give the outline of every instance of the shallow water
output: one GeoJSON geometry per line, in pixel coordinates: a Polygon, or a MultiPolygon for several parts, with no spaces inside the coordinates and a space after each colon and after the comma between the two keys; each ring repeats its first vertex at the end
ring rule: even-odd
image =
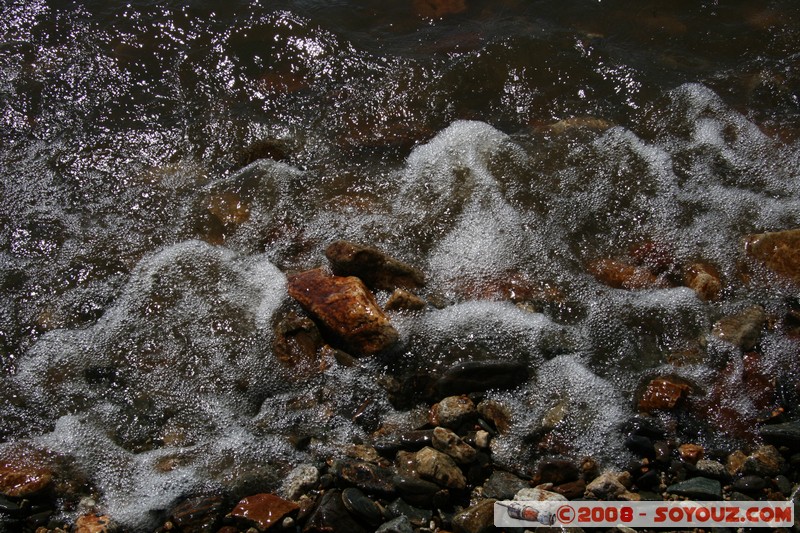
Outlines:
{"type": "MultiPolygon", "coordinates": [[[[800,62],[800,10],[789,0],[755,8],[750,2],[639,2],[634,10],[620,2],[465,1],[466,11],[433,17],[422,2],[296,2],[101,3],[19,2],[0,8],[0,174],[0,282],[1,442],[27,440],[72,458],[99,494],[101,507],[124,524],[146,528],[150,516],[181,496],[205,490],[241,491],[274,486],[290,466],[336,453],[344,443],[367,439],[380,424],[413,427],[420,409],[395,409],[377,384],[384,378],[437,372],[461,360],[506,360],[528,363],[534,376],[517,391],[489,393],[515,408],[513,431],[493,444],[497,460],[524,470],[540,453],[532,441],[548,414],[563,413],[554,435],[574,456],[593,455],[611,464],[625,464],[620,426],[635,413],[634,393],[647,378],[659,373],[678,374],[695,384],[711,423],[679,420],[683,433],[712,447],[732,449],[749,436],[712,416],[723,409],[748,422],[763,408],[737,382],[742,356],[709,334],[715,320],[758,303],[774,317],[783,317],[797,290],[771,278],[767,284],[743,282],[743,238],[746,234],[800,227],[800,62]],[[298,381],[271,354],[272,324],[288,306],[284,272],[322,265],[324,246],[339,238],[372,244],[424,270],[430,280],[422,295],[438,305],[419,314],[393,314],[402,342],[390,353],[298,381]],[[704,302],[685,286],[633,291],[607,287],[590,275],[587,265],[600,258],[628,258],[650,245],[667,258],[667,278],[698,259],[715,265],[725,284],[720,302],[704,302]],[[537,289],[518,307],[495,288],[510,279],[537,289]],[[720,399],[715,387],[727,360],[732,391],[720,399]],[[701,355],[680,368],[668,362],[684,351],[701,355]]],[[[797,383],[797,341],[778,326],[763,332],[760,369],[779,383],[797,383]]]]}

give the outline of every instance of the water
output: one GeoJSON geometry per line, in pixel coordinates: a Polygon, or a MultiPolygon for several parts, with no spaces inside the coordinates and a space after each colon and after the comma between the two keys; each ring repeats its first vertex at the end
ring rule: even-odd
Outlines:
{"type": "Polygon", "coordinates": [[[539,457],[533,439],[547,414],[562,413],[554,434],[576,456],[592,454],[609,464],[626,463],[619,425],[635,413],[634,394],[649,375],[678,374],[694,383],[712,422],[704,427],[683,419],[685,436],[727,450],[748,437],[713,417],[722,410],[752,421],[762,406],[740,385],[741,357],[709,335],[718,318],[760,303],[780,323],[762,335],[759,369],[780,383],[797,383],[797,342],[779,326],[796,289],[784,284],[746,284],[741,277],[745,234],[799,227],[800,12],[795,3],[639,2],[539,2],[466,0],[464,11],[432,18],[427,2],[295,2],[102,3],[16,2],[0,7],[0,174],[0,361],[2,368],[0,442],[30,441],[74,461],[104,510],[131,528],[147,528],[152,516],[180,497],[206,490],[272,490],[291,466],[337,453],[344,443],[367,439],[380,424],[413,427],[421,408],[394,409],[377,383],[381,378],[438,371],[455,362],[472,359],[525,361],[535,371],[519,391],[490,393],[515,408],[513,430],[493,444],[497,460],[522,468],[539,457]],[[285,292],[285,272],[321,265],[325,246],[339,237],[375,245],[425,270],[430,282],[422,294],[442,308],[392,317],[403,338],[395,352],[298,381],[271,354],[272,323],[291,305],[285,292]],[[698,259],[715,265],[725,284],[720,302],[703,302],[684,286],[637,291],[609,288],[590,275],[588,265],[599,259],[628,258],[647,245],[664,252],[669,277],[698,259]],[[518,307],[498,287],[510,279],[529,292],[518,307]],[[731,390],[719,398],[720,360],[728,361],[731,390]],[[702,355],[679,368],[667,362],[684,351],[702,355]]]}

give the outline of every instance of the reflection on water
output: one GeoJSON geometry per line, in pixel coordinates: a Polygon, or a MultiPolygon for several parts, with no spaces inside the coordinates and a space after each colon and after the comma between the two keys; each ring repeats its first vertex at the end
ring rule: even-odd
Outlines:
{"type": "MultiPolygon", "coordinates": [[[[0,359],[2,367],[0,442],[30,439],[38,446],[72,458],[111,514],[134,525],[175,498],[195,491],[274,483],[294,464],[336,453],[342,443],[368,439],[380,424],[414,427],[416,412],[392,403],[380,386],[389,378],[410,384],[465,360],[513,361],[531,367],[531,378],[518,391],[489,393],[525,416],[492,449],[506,465],[537,458],[531,438],[558,411],[557,439],[572,444],[569,453],[625,463],[619,425],[636,412],[634,396],[653,375],[680,375],[702,400],[682,424],[694,438],[726,450],[752,435],[729,421],[756,421],[758,413],[795,397],[797,341],[783,325],[796,310],[795,289],[764,271],[743,252],[745,235],[800,227],[798,124],[800,15],[791,1],[764,6],[642,2],[633,10],[619,3],[486,1],[335,4],[299,1],[262,4],[214,3],[63,6],[31,1],[0,7],[0,161],[0,359]],[[393,313],[402,343],[391,352],[347,367],[329,360],[324,371],[299,381],[272,354],[272,324],[292,305],[285,293],[285,272],[320,266],[327,244],[341,238],[372,244],[423,269],[430,280],[422,295],[434,305],[417,314],[393,313]],[[778,392],[764,400],[735,377],[742,353],[711,334],[714,322],[758,304],[769,317],[757,346],[759,371],[778,392]],[[720,286],[698,296],[690,287],[697,271],[712,272],[720,286]],[[719,371],[733,386],[721,393],[719,371]]],[[[425,401],[422,387],[407,402],[425,401]]]]}

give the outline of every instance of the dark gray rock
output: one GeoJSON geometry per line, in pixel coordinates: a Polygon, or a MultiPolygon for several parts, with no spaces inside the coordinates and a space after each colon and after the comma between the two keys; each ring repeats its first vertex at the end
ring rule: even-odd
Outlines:
{"type": "Polygon", "coordinates": [[[366,533],[366,531],[353,517],[346,508],[342,500],[340,491],[336,490],[330,490],[323,495],[315,508],[312,512],[303,530],[303,533],[327,533],[333,531],[347,531],[353,533],[366,533]]]}
{"type": "Polygon", "coordinates": [[[527,365],[520,363],[500,361],[471,361],[457,364],[448,369],[436,383],[436,391],[440,397],[463,394],[494,389],[508,389],[513,388],[525,382],[529,377],[529,369],[527,365]]]}
{"type": "Polygon", "coordinates": [[[333,462],[332,466],[332,470],[339,480],[346,485],[351,485],[369,493],[384,495],[391,495],[395,493],[395,486],[391,483],[395,473],[391,470],[366,462],[348,459],[338,459],[333,462]]]}
{"type": "Polygon", "coordinates": [[[390,503],[386,508],[387,517],[406,517],[410,524],[418,527],[427,526],[431,521],[433,514],[432,510],[420,509],[410,505],[402,499],[398,498],[390,503]]]}
{"type": "Polygon", "coordinates": [[[763,439],[775,445],[783,445],[791,447],[796,447],[800,446],[800,421],[791,421],[786,423],[766,425],[761,428],[759,432],[763,439]]]}
{"type": "Polygon", "coordinates": [[[414,533],[413,527],[407,516],[401,515],[383,524],[377,529],[375,533],[414,533]]]}
{"type": "Polygon", "coordinates": [[[666,491],[673,494],[695,498],[709,500],[722,500],[722,488],[719,481],[710,479],[703,477],[695,477],[682,482],[676,483],[667,487],[666,491]]]}
{"type": "Polygon", "coordinates": [[[766,486],[766,482],[763,477],[752,475],[748,475],[736,480],[733,484],[733,489],[746,493],[754,493],[762,491],[766,486]]]}
{"type": "Polygon", "coordinates": [[[460,512],[453,517],[453,527],[456,533],[487,533],[494,530],[494,504],[496,500],[492,499],[487,499],[460,512]]]}
{"type": "Polygon", "coordinates": [[[364,495],[359,489],[350,487],[342,491],[342,501],[345,506],[351,513],[360,518],[370,525],[375,526],[381,523],[382,519],[381,511],[375,503],[364,495]]]}
{"type": "Polygon", "coordinates": [[[508,472],[500,471],[494,471],[484,485],[484,495],[489,498],[504,500],[512,499],[515,494],[522,489],[528,486],[528,482],[508,472]]]}

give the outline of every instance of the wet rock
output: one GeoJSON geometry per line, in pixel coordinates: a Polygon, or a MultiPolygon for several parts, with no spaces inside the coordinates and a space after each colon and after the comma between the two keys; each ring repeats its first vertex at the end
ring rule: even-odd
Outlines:
{"type": "Polygon", "coordinates": [[[401,515],[383,524],[377,529],[375,533],[414,533],[413,527],[408,517],[404,515],[401,515]]]}
{"type": "Polygon", "coordinates": [[[741,468],[741,472],[745,474],[769,477],[772,477],[780,473],[785,464],[785,460],[778,450],[774,446],[768,445],[760,447],[751,454],[744,462],[741,468]]]}
{"type": "Polygon", "coordinates": [[[783,445],[793,447],[800,446],[800,420],[777,424],[765,425],[758,431],[763,439],[775,445],[783,445]]]}
{"type": "Polygon", "coordinates": [[[339,459],[333,461],[331,468],[339,480],[345,484],[354,486],[368,493],[374,493],[384,495],[392,495],[395,491],[395,486],[391,483],[395,473],[390,469],[379,466],[366,462],[347,459],[339,459]]]}
{"type": "Polygon", "coordinates": [[[676,483],[667,487],[666,491],[670,493],[693,498],[697,498],[703,500],[722,500],[722,488],[719,481],[710,479],[703,477],[694,477],[682,482],[676,483]]]}
{"type": "Polygon", "coordinates": [[[520,490],[514,495],[513,499],[523,501],[566,501],[567,499],[562,495],[555,492],[537,488],[532,488],[528,487],[520,490]]]}
{"type": "Polygon", "coordinates": [[[73,529],[73,533],[111,533],[117,530],[117,526],[113,522],[110,517],[103,515],[97,515],[92,513],[81,516],[76,520],[73,529]]]}
{"type": "Polygon", "coordinates": [[[342,491],[342,500],[344,505],[353,515],[361,518],[366,523],[373,526],[380,524],[382,520],[382,514],[376,503],[368,498],[358,488],[348,488],[342,491]]]}
{"type": "Polygon", "coordinates": [[[480,402],[477,407],[478,413],[485,419],[492,423],[497,430],[501,433],[505,433],[509,430],[511,423],[511,411],[507,406],[495,400],[487,399],[480,402]]]}
{"type": "Polygon", "coordinates": [[[717,461],[706,459],[699,459],[696,464],[695,467],[698,473],[703,477],[705,477],[722,480],[726,480],[730,477],[727,468],[721,463],[717,461]]]}
{"type": "Polygon", "coordinates": [[[625,447],[639,457],[646,457],[651,458],[655,457],[655,448],[651,439],[641,435],[629,435],[625,441],[625,447]]]}
{"type": "Polygon", "coordinates": [[[0,451],[0,495],[17,498],[22,497],[28,497],[39,493],[50,486],[53,480],[53,471],[41,451],[28,449],[16,446],[9,446],[0,451]]]}
{"type": "Polygon", "coordinates": [[[657,410],[671,410],[677,407],[681,400],[687,396],[690,390],[689,386],[685,384],[676,382],[666,378],[657,378],[650,381],[639,399],[638,406],[639,410],[644,412],[651,413],[657,410]]]}
{"type": "Polygon", "coordinates": [[[517,270],[505,270],[493,275],[481,276],[457,277],[451,280],[450,286],[459,299],[480,300],[510,301],[516,304],[519,308],[533,312],[539,312],[549,304],[563,303],[565,297],[561,290],[547,283],[531,279],[528,274],[517,270]]]}
{"type": "Polygon", "coordinates": [[[357,276],[368,286],[374,289],[393,290],[397,288],[414,289],[423,287],[425,283],[425,277],[421,271],[374,248],[341,240],[333,243],[325,250],[325,254],[331,264],[333,272],[339,276],[357,276]]]}
{"type": "Polygon", "coordinates": [[[761,306],[755,306],[731,316],[725,317],[714,324],[711,333],[720,339],[725,341],[746,351],[751,350],[756,346],[760,338],[762,329],[766,322],[766,314],[764,310],[761,306]]]}
{"type": "Polygon", "coordinates": [[[412,0],[412,6],[415,13],[419,16],[426,18],[440,18],[444,16],[461,13],[467,9],[466,0],[412,0]]]}
{"type": "Polygon", "coordinates": [[[290,500],[297,500],[311,488],[315,486],[319,480],[319,470],[314,466],[310,464],[301,464],[294,468],[288,475],[282,484],[279,493],[281,496],[290,500]]]}
{"type": "Polygon", "coordinates": [[[621,473],[617,472],[605,472],[590,482],[586,487],[586,497],[593,497],[599,499],[614,499],[627,492],[627,489],[620,479],[621,473]]]}
{"type": "Polygon", "coordinates": [[[550,431],[554,429],[566,418],[569,413],[570,407],[570,402],[569,398],[563,398],[550,408],[546,412],[543,416],[541,422],[541,431],[550,431]]]}
{"type": "Polygon", "coordinates": [[[405,310],[414,311],[424,309],[427,305],[423,299],[412,293],[403,289],[398,288],[393,291],[386,303],[384,307],[387,311],[394,311],[405,310]]]}
{"type": "Polygon", "coordinates": [[[309,517],[302,533],[328,533],[332,532],[345,531],[353,533],[366,533],[365,529],[347,510],[342,501],[341,492],[337,490],[331,490],[323,494],[323,495],[309,517]]]}
{"type": "Polygon", "coordinates": [[[477,413],[475,406],[470,397],[463,396],[450,396],[446,397],[431,407],[429,420],[433,425],[450,428],[455,428],[468,421],[474,419],[477,413]]]}
{"type": "Polygon", "coordinates": [[[435,494],[441,490],[437,484],[411,476],[396,476],[391,480],[396,488],[398,494],[402,497],[404,501],[414,505],[427,508],[431,506],[435,494]]]}
{"type": "Polygon", "coordinates": [[[432,445],[433,430],[410,430],[379,438],[375,441],[374,446],[379,453],[387,455],[392,455],[401,450],[417,451],[423,447],[432,445]]]}
{"type": "Polygon", "coordinates": [[[440,397],[497,389],[508,389],[513,388],[527,381],[529,374],[528,366],[521,363],[498,361],[470,361],[455,365],[447,370],[437,381],[435,386],[440,397]]]}
{"type": "Polygon", "coordinates": [[[752,475],[747,475],[735,481],[732,486],[735,490],[746,493],[753,493],[762,491],[766,487],[766,483],[763,477],[752,475]]]}
{"type": "Polygon", "coordinates": [[[547,131],[560,135],[576,129],[585,129],[599,131],[604,131],[612,127],[614,124],[605,119],[591,116],[579,116],[560,120],[545,127],[547,131]]]}
{"type": "Polygon", "coordinates": [[[685,285],[695,291],[697,295],[701,300],[708,301],[714,301],[718,300],[722,289],[722,283],[719,273],[716,268],[709,264],[705,263],[693,263],[684,270],[683,281],[685,285]]]}
{"type": "Polygon", "coordinates": [[[494,530],[494,504],[496,500],[492,499],[486,499],[477,504],[466,509],[456,514],[453,518],[452,522],[455,533],[485,533],[494,530]]]}
{"type": "Polygon", "coordinates": [[[191,498],[185,500],[175,507],[170,513],[172,523],[180,528],[181,531],[196,533],[214,533],[217,529],[223,514],[223,499],[218,496],[203,496],[199,497],[191,498]]]}
{"type": "Polygon", "coordinates": [[[488,449],[491,443],[490,433],[484,430],[480,430],[475,433],[474,439],[476,447],[483,449],[488,449]]]}
{"type": "Polygon", "coordinates": [[[321,269],[316,269],[288,276],[288,292],[308,312],[319,320],[347,345],[352,352],[363,355],[374,354],[392,345],[398,340],[399,336],[387,317],[377,304],[373,295],[358,278],[331,276],[321,269]]]}
{"type": "Polygon", "coordinates": [[[782,475],[775,476],[774,482],[775,486],[779,492],[785,496],[791,495],[792,491],[792,483],[786,476],[782,475]]]}
{"type": "Polygon", "coordinates": [[[531,482],[534,485],[539,485],[545,483],[550,483],[557,485],[577,480],[580,474],[577,466],[571,460],[550,457],[540,460],[536,468],[536,471],[531,482]]]}
{"type": "Polygon", "coordinates": [[[741,470],[748,456],[740,450],[736,450],[727,457],[726,467],[730,475],[735,475],[741,472],[741,470]]]}
{"type": "Polygon", "coordinates": [[[260,531],[264,531],[268,529],[273,525],[282,521],[285,516],[299,509],[299,505],[297,503],[285,500],[273,494],[266,493],[262,493],[246,497],[239,501],[231,513],[230,516],[245,524],[256,527],[260,531]]]}
{"type": "Polygon", "coordinates": [[[745,239],[745,250],[747,255],[761,263],[773,272],[786,279],[800,284],[800,229],[783,231],[748,235],[745,239]]]}
{"type": "Polygon", "coordinates": [[[421,509],[411,506],[402,499],[398,498],[389,504],[386,509],[387,515],[393,517],[405,516],[412,525],[420,527],[421,526],[427,526],[430,522],[433,516],[433,512],[431,510],[421,509]]]}
{"type": "Polygon", "coordinates": [[[688,443],[678,446],[678,452],[682,460],[693,465],[703,458],[704,454],[704,448],[699,445],[691,443],[688,443]]]}
{"type": "Polygon", "coordinates": [[[430,480],[444,487],[460,490],[466,488],[466,480],[463,474],[451,457],[430,447],[426,447],[415,454],[416,469],[419,475],[424,479],[430,480]]]}
{"type": "Polygon", "coordinates": [[[484,495],[489,498],[493,498],[499,500],[510,500],[516,493],[524,488],[528,487],[528,482],[508,472],[496,470],[491,475],[488,480],[484,483],[484,495]]]}
{"type": "Polygon", "coordinates": [[[577,480],[553,486],[552,491],[562,495],[569,500],[582,497],[585,493],[586,487],[586,483],[582,478],[577,480]]]}
{"type": "Polygon", "coordinates": [[[593,262],[588,265],[588,271],[600,282],[613,288],[631,290],[639,290],[665,288],[669,286],[664,280],[656,276],[647,268],[628,264],[621,261],[610,259],[602,259],[593,262]]]}
{"type": "Polygon", "coordinates": [[[432,444],[434,448],[446,454],[454,459],[458,464],[466,464],[475,460],[476,456],[476,450],[463,441],[460,437],[451,430],[441,427],[436,427],[433,431],[433,435],[432,444]]]}
{"type": "Polygon", "coordinates": [[[300,373],[300,378],[304,378],[319,371],[324,370],[324,363],[320,355],[320,351],[324,344],[322,337],[315,323],[310,318],[298,316],[294,313],[289,313],[280,320],[274,328],[273,351],[278,360],[285,365],[296,370],[300,373]]]}

